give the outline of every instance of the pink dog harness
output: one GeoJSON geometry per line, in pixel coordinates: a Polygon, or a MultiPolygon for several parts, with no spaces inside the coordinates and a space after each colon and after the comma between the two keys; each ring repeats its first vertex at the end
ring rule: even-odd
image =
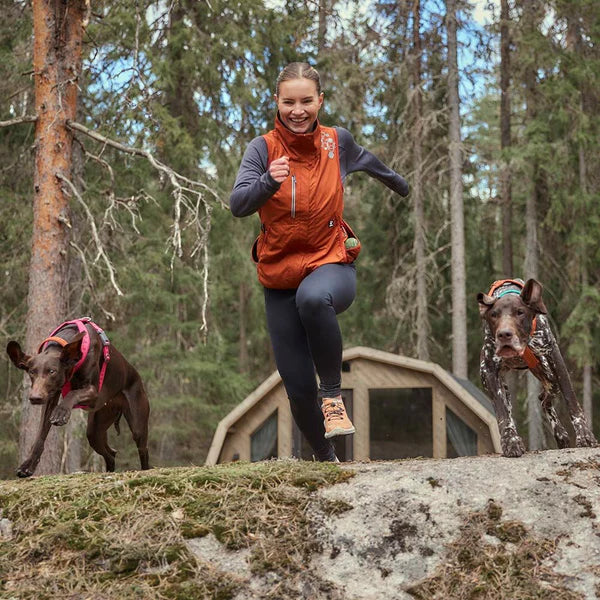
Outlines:
{"type": "MultiPolygon", "coordinates": [[[[55,335],[65,326],[72,325],[76,325],[79,332],[85,333],[81,341],[81,357],[73,368],[64,385],[61,391],[63,398],[71,391],[71,379],[76,371],[80,368],[87,356],[90,348],[90,337],[85,324],[92,326],[98,334],[102,342],[103,348],[103,362],[100,370],[98,386],[98,394],[102,387],[107,365],[110,360],[110,342],[104,330],[92,321],[90,317],[85,317],[69,321],[63,323],[52,332],[39,346],[38,353],[42,352],[50,342],[55,342],[64,347],[68,343],[62,338],[55,335]]],[[[85,406],[77,405],[73,408],[90,408],[85,406]]]]}

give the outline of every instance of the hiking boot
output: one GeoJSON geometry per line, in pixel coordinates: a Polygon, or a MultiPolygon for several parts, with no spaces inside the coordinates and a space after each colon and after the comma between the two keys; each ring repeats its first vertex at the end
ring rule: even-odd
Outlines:
{"type": "Polygon", "coordinates": [[[335,398],[323,398],[321,408],[324,416],[325,438],[330,438],[334,436],[351,434],[355,432],[355,428],[348,417],[341,397],[335,398]]]}
{"type": "Polygon", "coordinates": [[[319,459],[314,455],[312,455],[312,459],[313,461],[326,462],[340,463],[340,461],[338,457],[334,454],[332,458],[319,459]]]}

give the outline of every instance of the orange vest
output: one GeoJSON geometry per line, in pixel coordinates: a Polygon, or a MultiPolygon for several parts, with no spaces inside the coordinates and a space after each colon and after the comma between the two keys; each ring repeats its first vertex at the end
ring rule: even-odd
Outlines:
{"type": "Polygon", "coordinates": [[[337,132],[334,128],[321,126],[318,122],[314,131],[306,134],[296,134],[290,131],[276,118],[275,129],[263,136],[266,141],[268,150],[268,164],[284,155],[290,158],[290,174],[277,191],[258,211],[261,221],[261,232],[254,244],[252,254],[257,266],[259,280],[264,287],[278,289],[296,289],[303,279],[316,268],[324,264],[353,262],[360,251],[360,244],[347,250],[344,241],[349,237],[356,237],[343,219],[343,187],[340,171],[337,132]]]}

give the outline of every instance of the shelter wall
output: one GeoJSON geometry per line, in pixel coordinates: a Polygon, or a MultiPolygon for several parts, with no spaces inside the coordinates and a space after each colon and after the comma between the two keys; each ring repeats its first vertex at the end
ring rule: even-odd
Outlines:
{"type": "Polygon", "coordinates": [[[478,454],[493,453],[494,449],[488,425],[481,419],[456,395],[432,374],[417,371],[396,365],[382,363],[364,358],[357,358],[350,361],[350,372],[344,372],[342,378],[342,388],[353,388],[354,410],[354,417],[357,430],[354,436],[354,456],[356,460],[364,460],[369,458],[370,441],[369,436],[369,389],[420,388],[432,388],[433,436],[433,453],[435,458],[445,458],[447,445],[446,432],[446,405],[478,434],[478,454]]]}
{"type": "Polygon", "coordinates": [[[292,417],[287,396],[281,382],[267,394],[240,419],[228,430],[218,462],[228,462],[234,460],[250,461],[251,437],[252,433],[277,409],[278,415],[278,456],[292,456],[292,417]]]}
{"type": "MultiPolygon", "coordinates": [[[[445,458],[447,454],[446,405],[477,434],[477,449],[479,454],[494,453],[494,448],[488,425],[456,394],[433,374],[364,357],[357,357],[345,362],[350,364],[350,372],[342,372],[342,388],[353,390],[353,420],[356,426],[356,432],[353,437],[353,455],[355,460],[369,460],[370,449],[369,412],[369,389],[432,388],[433,456],[437,458],[445,458]]],[[[292,456],[293,434],[293,421],[284,387],[281,381],[240,418],[228,430],[217,462],[226,462],[234,460],[250,461],[251,435],[276,409],[278,416],[278,457],[292,456]]]]}

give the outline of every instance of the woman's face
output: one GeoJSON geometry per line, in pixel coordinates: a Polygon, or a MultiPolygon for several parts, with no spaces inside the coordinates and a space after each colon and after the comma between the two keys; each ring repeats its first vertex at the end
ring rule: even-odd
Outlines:
{"type": "Polygon", "coordinates": [[[282,122],[294,133],[306,133],[312,130],[323,102],[323,94],[318,94],[316,83],[312,80],[305,78],[298,78],[281,82],[279,86],[279,95],[275,97],[282,122]]]}

